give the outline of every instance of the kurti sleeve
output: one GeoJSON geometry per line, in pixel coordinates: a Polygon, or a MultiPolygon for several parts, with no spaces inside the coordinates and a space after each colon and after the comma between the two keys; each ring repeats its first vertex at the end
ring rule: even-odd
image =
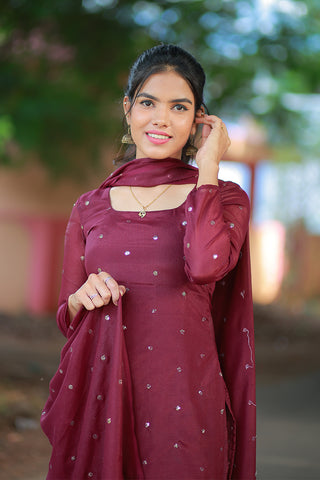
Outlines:
{"type": "MultiPolygon", "coordinates": [[[[73,293],[87,280],[87,276],[84,263],[85,257],[85,240],[79,214],[77,202],[73,209],[66,229],[64,251],[64,256],[62,276],[61,287],[59,298],[57,316],[57,322],[60,329],[65,336],[68,336],[70,321],[67,302],[68,302],[68,297],[73,293]]],[[[82,310],[75,316],[77,317],[82,314],[82,310]]]]}
{"type": "Polygon", "coordinates": [[[231,182],[219,182],[219,187],[206,185],[190,193],[186,203],[186,233],[184,242],[185,256],[185,270],[191,281],[201,284],[212,282],[216,282],[212,303],[214,328],[221,369],[227,388],[236,428],[236,442],[234,452],[234,460],[228,478],[235,480],[251,480],[255,478],[256,432],[255,387],[254,330],[253,320],[248,229],[250,210],[248,197],[242,189],[231,182]]]}
{"type": "Polygon", "coordinates": [[[189,195],[186,202],[186,232],[184,240],[185,270],[190,281],[199,284],[204,284],[218,281],[237,265],[240,251],[247,233],[250,210],[248,197],[242,189],[232,182],[220,182],[219,186],[205,185],[193,190],[189,195]]]}

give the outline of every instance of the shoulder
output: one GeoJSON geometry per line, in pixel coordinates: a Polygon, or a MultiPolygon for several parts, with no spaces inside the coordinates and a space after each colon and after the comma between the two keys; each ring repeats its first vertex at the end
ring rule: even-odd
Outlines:
{"type": "Polygon", "coordinates": [[[107,204],[107,190],[98,188],[93,190],[86,192],[79,196],[79,197],[74,204],[71,215],[73,218],[77,218],[81,225],[85,226],[92,223],[92,222],[97,221],[106,210],[107,204]]]}
{"type": "Polygon", "coordinates": [[[230,181],[219,180],[219,190],[222,202],[226,204],[229,203],[236,203],[249,208],[250,204],[249,198],[247,194],[237,183],[230,181]]]}
{"type": "Polygon", "coordinates": [[[241,188],[239,184],[236,183],[231,181],[228,181],[221,179],[218,180],[219,187],[220,189],[228,191],[239,191],[239,190],[245,193],[243,189],[241,188]]]}
{"type": "Polygon", "coordinates": [[[74,205],[75,206],[79,209],[81,210],[90,206],[91,207],[99,202],[104,199],[106,195],[106,191],[99,188],[97,188],[90,191],[86,192],[79,196],[74,205]]]}

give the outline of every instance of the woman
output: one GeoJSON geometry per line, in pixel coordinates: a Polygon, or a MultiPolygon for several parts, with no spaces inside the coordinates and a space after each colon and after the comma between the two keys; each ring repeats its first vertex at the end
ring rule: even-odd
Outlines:
{"type": "Polygon", "coordinates": [[[249,214],[248,198],[240,187],[230,182],[218,182],[219,162],[230,144],[226,126],[218,117],[206,114],[203,105],[204,74],[202,68],[190,54],[173,45],[160,45],[144,52],[132,67],[123,104],[129,131],[122,140],[130,144],[127,154],[130,160],[115,171],[98,189],[81,196],[74,206],[66,233],[64,269],[57,318],[59,327],[68,339],[62,353],[59,368],[50,385],[50,396],[42,415],[42,427],[54,446],[47,479],[156,479],[171,480],[210,479],[221,480],[229,478],[248,480],[255,477],[255,422],[253,329],[247,234],[249,214]],[[180,160],[196,150],[190,141],[195,135],[200,125],[202,129],[199,148],[195,156],[198,168],[190,166],[180,160]]]}

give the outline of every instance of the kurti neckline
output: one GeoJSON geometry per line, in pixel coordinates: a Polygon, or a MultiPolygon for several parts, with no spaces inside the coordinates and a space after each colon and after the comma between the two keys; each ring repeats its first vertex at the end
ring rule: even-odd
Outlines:
{"type": "MultiPolygon", "coordinates": [[[[107,208],[109,209],[116,214],[134,214],[138,215],[138,214],[141,209],[139,210],[117,210],[113,207],[111,202],[110,191],[112,187],[108,187],[110,188],[106,188],[106,192],[107,208]]],[[[147,210],[147,215],[151,214],[162,213],[174,212],[180,210],[178,209],[184,208],[190,194],[194,191],[196,186],[189,192],[189,193],[183,203],[176,207],[167,209],[149,210],[147,210]]]]}

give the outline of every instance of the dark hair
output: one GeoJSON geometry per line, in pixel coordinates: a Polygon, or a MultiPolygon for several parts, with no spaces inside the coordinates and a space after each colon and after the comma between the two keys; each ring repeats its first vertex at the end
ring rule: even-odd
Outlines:
{"type": "MultiPolygon", "coordinates": [[[[195,101],[195,113],[203,104],[203,92],[205,81],[205,74],[201,66],[191,54],[180,47],[170,44],[162,44],[144,51],[137,59],[131,68],[125,93],[129,100],[132,106],[138,93],[148,78],[154,74],[167,71],[174,71],[187,81],[193,93],[195,101]]],[[[134,158],[135,147],[130,145],[125,152],[121,154],[115,159],[115,163],[128,161],[134,158]]],[[[187,160],[184,150],[188,147],[189,141],[184,148],[182,154],[182,160],[187,160]]]]}

